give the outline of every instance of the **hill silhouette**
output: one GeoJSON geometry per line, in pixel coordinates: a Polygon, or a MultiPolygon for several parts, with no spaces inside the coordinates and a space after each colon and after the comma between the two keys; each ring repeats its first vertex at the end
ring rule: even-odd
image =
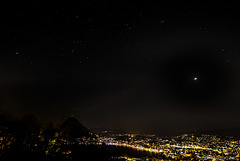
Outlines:
{"type": "Polygon", "coordinates": [[[77,119],[73,117],[69,117],[68,119],[64,121],[60,128],[60,132],[61,131],[63,136],[74,139],[77,138],[83,137],[86,136],[86,137],[90,136],[88,129],[81,124],[77,119]]]}
{"type": "Polygon", "coordinates": [[[208,131],[208,133],[222,136],[230,136],[238,138],[240,138],[240,127],[236,127],[232,128],[220,129],[208,131]]]}

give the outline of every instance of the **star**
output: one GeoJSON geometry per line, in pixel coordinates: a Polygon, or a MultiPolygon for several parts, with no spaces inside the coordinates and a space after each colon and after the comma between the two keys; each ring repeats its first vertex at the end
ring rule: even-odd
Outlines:
{"type": "Polygon", "coordinates": [[[199,79],[196,77],[193,78],[195,82],[196,81],[199,79]]]}

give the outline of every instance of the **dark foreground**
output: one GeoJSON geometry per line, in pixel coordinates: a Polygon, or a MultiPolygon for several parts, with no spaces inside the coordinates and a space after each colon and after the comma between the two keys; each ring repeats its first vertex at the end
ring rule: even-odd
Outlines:
{"type": "MultiPolygon", "coordinates": [[[[11,160],[36,161],[76,161],[74,160],[79,161],[85,160],[90,161],[108,161],[123,160],[127,160],[123,158],[138,158],[142,160],[151,160],[157,157],[156,155],[148,152],[134,150],[134,149],[123,147],[110,146],[104,145],[105,146],[87,145],[72,145],[70,146],[66,146],[65,149],[66,152],[60,151],[62,152],[57,152],[53,154],[46,155],[46,153],[36,152],[26,152],[20,150],[16,151],[12,151],[10,150],[2,156],[1,155],[1,160],[6,161],[11,160]]],[[[159,160],[162,157],[158,156],[159,160]]]]}

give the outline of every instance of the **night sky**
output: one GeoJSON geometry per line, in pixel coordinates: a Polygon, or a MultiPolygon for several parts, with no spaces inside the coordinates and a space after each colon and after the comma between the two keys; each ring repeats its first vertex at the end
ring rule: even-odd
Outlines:
{"type": "Polygon", "coordinates": [[[155,2],[150,0],[136,1],[117,0],[113,1],[97,0],[82,0],[78,2],[70,1],[61,1],[17,3],[1,4],[0,12],[0,95],[1,107],[19,117],[28,113],[34,113],[44,122],[60,120],[62,116],[72,114],[84,125],[88,128],[100,127],[134,129],[154,130],[194,130],[239,127],[240,99],[240,20],[239,5],[233,1],[226,1],[210,0],[205,3],[201,1],[178,1],[168,0],[155,2]]]}

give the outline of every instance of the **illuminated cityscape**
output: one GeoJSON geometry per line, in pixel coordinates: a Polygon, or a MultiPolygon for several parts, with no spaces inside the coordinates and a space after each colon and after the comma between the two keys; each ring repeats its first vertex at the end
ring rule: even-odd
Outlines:
{"type": "Polygon", "coordinates": [[[84,156],[81,152],[87,153],[86,156],[90,159],[92,153],[99,154],[94,156],[100,160],[146,160],[146,159],[155,161],[160,160],[240,160],[240,140],[236,138],[226,136],[185,134],[172,137],[159,137],[156,135],[130,133],[111,130],[101,130],[97,132],[89,132],[78,120],[71,116],[70,116],[57,128],[50,127],[46,128],[37,128],[37,124],[33,124],[34,117],[29,117],[25,122],[19,121],[9,125],[10,122],[1,122],[0,139],[1,159],[6,161],[9,156],[9,154],[21,154],[26,160],[26,156],[32,159],[31,156],[35,157],[39,155],[39,160],[49,159],[52,160],[76,160],[84,156]],[[12,126],[15,124],[20,124],[22,128],[12,126]],[[15,150],[21,148],[21,150],[17,153],[15,150]],[[101,157],[97,155],[103,153],[105,154],[101,157]],[[11,131],[15,128],[14,132],[11,131]]]}
{"type": "Polygon", "coordinates": [[[96,143],[100,145],[104,143],[109,146],[122,146],[132,148],[138,150],[145,151],[149,151],[150,153],[161,154],[160,156],[163,156],[167,158],[172,160],[183,159],[212,160],[240,160],[240,140],[235,139],[232,137],[223,137],[212,135],[204,135],[196,136],[192,134],[185,134],[174,137],[168,138],[160,138],[153,135],[148,135],[130,134],[126,133],[122,134],[117,134],[110,136],[106,137],[106,133],[107,135],[109,131],[105,131],[102,135],[98,137],[98,143],[96,143]]]}

